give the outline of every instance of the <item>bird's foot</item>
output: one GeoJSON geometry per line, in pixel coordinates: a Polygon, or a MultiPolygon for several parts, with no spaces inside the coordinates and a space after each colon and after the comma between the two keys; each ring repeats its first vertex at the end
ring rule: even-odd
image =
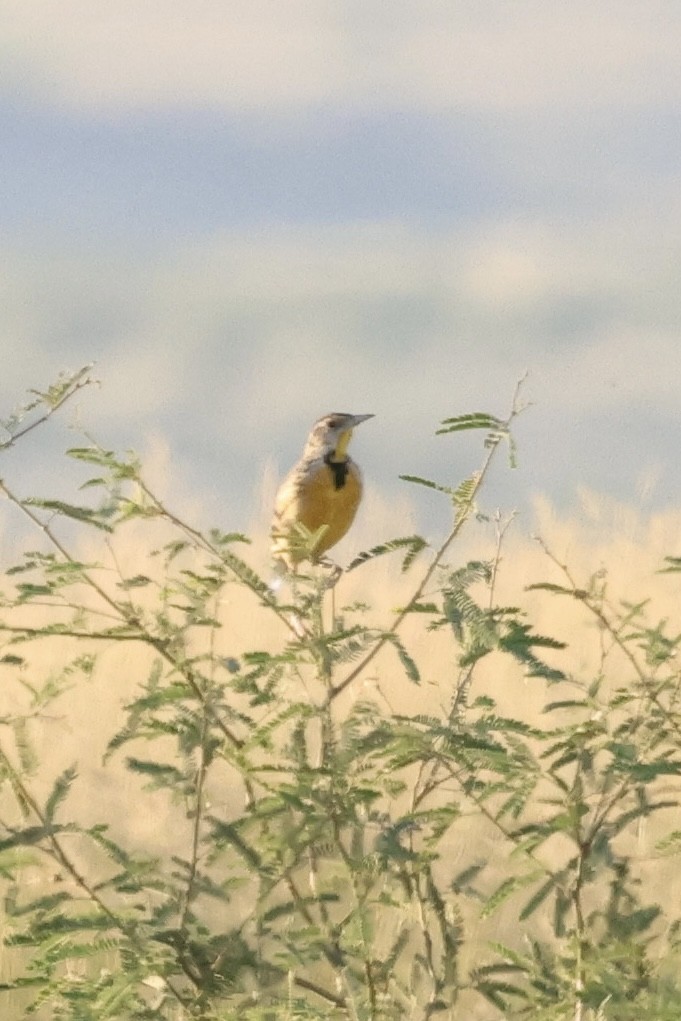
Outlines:
{"type": "Polygon", "coordinates": [[[324,580],[322,588],[326,590],[334,588],[343,573],[343,569],[337,564],[328,558],[321,558],[318,563],[330,572],[324,580]]]}

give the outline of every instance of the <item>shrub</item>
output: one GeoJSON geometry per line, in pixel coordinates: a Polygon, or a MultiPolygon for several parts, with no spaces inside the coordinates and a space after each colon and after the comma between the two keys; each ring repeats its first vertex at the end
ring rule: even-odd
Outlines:
{"type": "MultiPolygon", "coordinates": [[[[537,633],[521,607],[498,605],[496,587],[505,526],[497,521],[495,554],[457,564],[458,538],[478,511],[477,496],[502,446],[513,450],[511,427],[520,409],[517,394],[507,418],[475,413],[446,419],[439,433],[479,430],[485,438],[481,470],[456,486],[405,475],[450,502],[452,525],[437,549],[416,534],[393,539],[362,553],[347,568],[361,578],[379,558],[394,558],[394,578],[414,576],[408,595],[384,624],[365,600],[336,609],[341,589],[323,565],[296,576],[287,595],[276,594],[247,561],[244,535],[196,529],[153,493],[134,455],[121,456],[90,441],[66,452],[93,473],[82,487],[94,503],[20,497],[7,481],[0,484],[11,508],[35,528],[37,540],[6,573],[0,627],[6,696],[0,747],[3,786],[0,864],[5,887],[3,1015],[77,1019],[399,1019],[406,1018],[677,1019],[681,997],[669,963],[676,958],[680,915],[676,904],[651,901],[651,878],[663,857],[679,853],[681,833],[673,827],[679,789],[681,716],[675,655],[680,635],[646,617],[646,603],[612,605],[602,574],[581,583],[547,551],[553,580],[532,585],[543,597],[579,602],[596,625],[599,665],[585,678],[560,668],[563,642],[537,633]],[[100,727],[111,719],[100,770],[70,762],[48,777],[52,748],[38,748],[47,723],[77,704],[100,727]],[[384,690],[421,682],[437,671],[438,704],[411,713],[386,709],[384,690]],[[516,696],[512,713],[499,707],[498,691],[526,677],[535,711],[516,696]],[[118,707],[110,650],[132,650],[124,664],[127,705],[118,707]],[[654,852],[641,855],[638,828],[654,814],[661,820],[654,852]],[[121,550],[134,523],[147,546],[128,568],[121,550]],[[54,662],[41,673],[36,650],[48,644],[54,662]],[[225,622],[223,601],[245,595],[231,619],[225,622]],[[241,646],[254,627],[262,639],[257,648],[241,646]],[[492,682],[476,683],[483,663],[492,682]]],[[[43,423],[90,380],[84,370],[60,380],[5,423],[8,448],[43,423]]],[[[82,731],[73,743],[88,747],[89,735],[82,731]]]]}

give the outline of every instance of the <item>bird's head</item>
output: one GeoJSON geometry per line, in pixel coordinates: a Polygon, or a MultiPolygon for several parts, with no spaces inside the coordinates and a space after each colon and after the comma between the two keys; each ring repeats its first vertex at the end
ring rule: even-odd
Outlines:
{"type": "Polygon", "coordinates": [[[328,457],[332,460],[337,462],[346,460],[347,455],[347,449],[354,428],[358,425],[374,416],[370,414],[356,415],[344,413],[332,413],[318,420],[313,427],[307,442],[304,457],[328,457]]]}

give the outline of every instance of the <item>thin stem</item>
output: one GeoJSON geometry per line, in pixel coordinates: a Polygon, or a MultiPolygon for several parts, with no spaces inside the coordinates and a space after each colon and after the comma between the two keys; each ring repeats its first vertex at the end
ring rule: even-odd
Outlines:
{"type": "MultiPolygon", "coordinates": [[[[56,536],[47,523],[42,521],[18,496],[11,491],[4,481],[0,479],[0,489],[15,506],[48,538],[50,542],[64,558],[68,563],[75,565],[79,563],[69,552],[56,536]]],[[[128,623],[133,623],[138,626],[139,622],[134,614],[126,614],[119,603],[108,594],[94,579],[88,571],[83,569],[81,575],[82,580],[107,604],[121,617],[128,623]]]]}
{"type": "Polygon", "coordinates": [[[494,518],[495,524],[495,549],[492,564],[488,595],[488,610],[493,609],[496,592],[496,584],[502,557],[502,548],[506,534],[512,523],[515,517],[515,513],[510,514],[503,522],[498,511],[494,518]]]}
{"type": "Polygon", "coordinates": [[[40,403],[49,404],[44,414],[12,435],[9,440],[0,442],[0,450],[9,449],[20,439],[44,423],[80,390],[97,382],[86,375],[93,366],[88,364],[80,370],[67,385],[62,395],[51,404],[48,403],[48,395],[38,393],[39,401],[34,403],[33,407],[40,403]]]}
{"type": "Polygon", "coordinates": [[[582,890],[586,855],[584,847],[580,846],[579,851],[577,875],[572,896],[572,900],[575,913],[576,939],[575,970],[575,1021],[582,1021],[583,1009],[583,995],[585,982],[584,965],[584,951],[586,943],[586,928],[582,904],[582,890]]]}
{"type": "Polygon", "coordinates": [[[340,1009],[345,1009],[347,1006],[346,998],[340,995],[336,995],[327,990],[316,983],[294,973],[293,978],[294,984],[300,988],[310,991],[340,1009]]]}
{"type": "Polygon", "coordinates": [[[417,905],[417,912],[423,940],[425,969],[430,978],[431,986],[430,995],[424,1007],[424,1019],[428,1019],[431,1015],[433,1005],[437,999],[443,983],[437,973],[433,940],[430,929],[430,921],[426,915],[425,904],[427,897],[421,889],[421,877],[416,875],[415,894],[417,905]]]}
{"type": "MultiPolygon", "coordinates": [[[[142,951],[143,945],[137,934],[137,924],[132,920],[124,921],[107,905],[96,890],[74,864],[56,834],[50,832],[51,824],[43,812],[4,750],[0,744],[0,759],[12,781],[12,786],[17,792],[23,804],[27,805],[46,833],[47,847],[36,846],[60,865],[87,897],[101,912],[107,919],[112,927],[128,938],[135,944],[138,951],[142,951]]],[[[166,980],[166,985],[178,1002],[186,1007],[189,1001],[173,984],[170,980],[166,980]]]]}
{"type": "MultiPolygon", "coordinates": [[[[225,737],[237,748],[243,748],[244,742],[233,733],[210,703],[202,687],[197,680],[198,675],[178,660],[169,650],[169,641],[152,635],[144,629],[131,604],[127,607],[109,595],[87,570],[82,570],[80,577],[117,615],[122,622],[133,630],[131,634],[123,636],[94,634],[81,637],[105,637],[140,641],[151,646],[182,676],[201,703],[211,714],[214,721],[225,737]]],[[[65,560],[71,564],[79,563],[57,537],[47,523],[42,522],[36,514],[0,480],[0,489],[17,508],[23,512],[36,527],[40,529],[65,560]]],[[[65,633],[61,631],[55,631],[56,636],[65,633]]],[[[30,633],[30,629],[24,629],[25,633],[30,633]]]]}
{"type": "MultiPolygon", "coordinates": [[[[577,601],[581,602],[596,619],[601,627],[610,637],[613,643],[627,659],[643,689],[646,698],[652,701],[678,736],[681,736],[681,729],[660,698],[660,693],[666,686],[666,681],[662,681],[654,687],[651,683],[653,679],[641,665],[618,629],[603,609],[603,600],[600,606],[592,597],[587,590],[578,587],[574,578],[566,565],[560,562],[541,537],[536,538],[547,557],[562,571],[572,589],[571,594],[577,601]]],[[[632,732],[646,721],[646,710],[642,708],[630,726],[632,732]]]]}
{"type": "Polygon", "coordinates": [[[200,546],[204,551],[209,553],[230,569],[244,585],[257,595],[268,608],[272,610],[289,631],[293,633],[297,639],[299,636],[294,625],[267,589],[257,584],[249,577],[239,570],[239,560],[219,548],[213,543],[200,531],[189,525],[167,508],[142,479],[138,478],[137,483],[144,494],[153,504],[157,512],[200,546]]]}
{"type": "Polygon", "coordinates": [[[191,842],[191,852],[189,874],[180,911],[179,929],[183,931],[186,926],[192,901],[195,895],[195,888],[198,865],[199,851],[204,804],[204,790],[208,767],[206,749],[206,744],[208,733],[208,724],[207,715],[204,711],[202,722],[199,748],[200,756],[196,778],[195,801],[191,842]]]}
{"type": "MultiPolygon", "coordinates": [[[[444,541],[436,552],[434,557],[413,594],[406,604],[396,614],[391,625],[377,640],[374,645],[358,664],[345,678],[331,689],[327,697],[330,702],[340,695],[366,668],[396,632],[421,598],[434,574],[442,562],[449,549],[460,534],[474,508],[476,498],[487,476],[498,449],[499,443],[493,443],[489,447],[481,468],[475,475],[474,481],[467,499],[458,506],[453,526],[444,541]]],[[[517,383],[514,393],[511,410],[504,425],[507,430],[521,410],[518,404],[519,391],[525,377],[517,383]]]]}

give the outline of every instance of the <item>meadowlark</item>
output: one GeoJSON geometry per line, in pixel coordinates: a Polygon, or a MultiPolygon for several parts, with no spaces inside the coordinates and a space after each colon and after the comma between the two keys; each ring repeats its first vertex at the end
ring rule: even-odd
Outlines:
{"type": "Polygon", "coordinates": [[[302,560],[309,558],[315,563],[346,534],[353,521],[362,496],[362,476],[359,468],[346,452],[355,427],[373,416],[369,414],[359,415],[332,413],[318,420],[310,432],[301,458],[282,483],[276,496],[272,532],[273,543],[272,552],[278,566],[294,571],[302,560]]]}

